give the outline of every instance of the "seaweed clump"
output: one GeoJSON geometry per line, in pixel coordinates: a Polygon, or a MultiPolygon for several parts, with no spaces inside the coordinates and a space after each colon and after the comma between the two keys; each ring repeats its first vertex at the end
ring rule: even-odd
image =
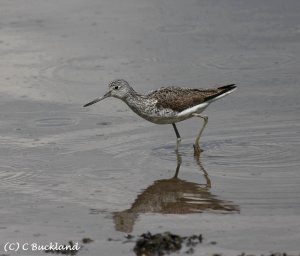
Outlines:
{"type": "Polygon", "coordinates": [[[141,235],[139,239],[137,240],[135,245],[134,250],[137,256],[163,256],[163,255],[178,251],[181,249],[184,243],[190,249],[185,253],[193,253],[192,247],[196,246],[198,243],[202,243],[202,235],[193,235],[189,237],[182,237],[178,235],[169,232],[159,233],[153,235],[149,232],[148,232],[141,235]]]}

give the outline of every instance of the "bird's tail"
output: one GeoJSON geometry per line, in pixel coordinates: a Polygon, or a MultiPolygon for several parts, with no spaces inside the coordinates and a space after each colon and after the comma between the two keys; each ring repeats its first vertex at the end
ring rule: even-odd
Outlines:
{"type": "Polygon", "coordinates": [[[235,90],[236,88],[235,84],[232,84],[223,86],[217,88],[218,90],[218,92],[212,95],[207,97],[205,100],[206,101],[211,101],[211,102],[219,99],[229,94],[235,90]]]}
{"type": "Polygon", "coordinates": [[[227,85],[219,87],[217,88],[224,91],[228,91],[236,88],[235,84],[229,84],[231,85],[227,85]]]}

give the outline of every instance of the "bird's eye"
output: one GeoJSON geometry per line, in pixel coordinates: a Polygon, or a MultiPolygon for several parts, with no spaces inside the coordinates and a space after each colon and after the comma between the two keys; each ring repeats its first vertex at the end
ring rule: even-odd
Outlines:
{"type": "Polygon", "coordinates": [[[114,89],[117,90],[119,89],[119,86],[114,86],[114,89]]]}

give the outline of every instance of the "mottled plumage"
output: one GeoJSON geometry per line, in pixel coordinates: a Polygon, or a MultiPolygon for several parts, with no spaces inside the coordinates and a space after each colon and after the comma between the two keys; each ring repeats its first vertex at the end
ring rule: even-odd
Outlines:
{"type": "Polygon", "coordinates": [[[177,87],[171,87],[161,88],[157,90],[151,92],[146,95],[148,99],[153,99],[157,100],[156,106],[159,108],[168,108],[174,110],[172,111],[180,112],[187,109],[195,106],[204,102],[212,99],[226,92],[235,88],[234,84],[229,85],[211,89],[197,89],[177,87]]]}
{"type": "Polygon", "coordinates": [[[182,121],[195,116],[200,117],[204,119],[204,124],[199,134],[196,139],[195,146],[199,151],[198,141],[207,122],[207,117],[199,115],[212,102],[221,98],[234,91],[236,87],[234,84],[227,85],[220,87],[208,89],[197,89],[178,87],[168,87],[155,90],[143,95],[136,92],[125,80],[118,79],[113,81],[109,85],[109,91],[102,97],[96,99],[84,105],[84,107],[91,105],[107,97],[113,97],[123,100],[136,114],[149,121],[158,124],[172,124],[174,128],[178,141],[180,141],[180,136],[175,123],[182,121]]]}

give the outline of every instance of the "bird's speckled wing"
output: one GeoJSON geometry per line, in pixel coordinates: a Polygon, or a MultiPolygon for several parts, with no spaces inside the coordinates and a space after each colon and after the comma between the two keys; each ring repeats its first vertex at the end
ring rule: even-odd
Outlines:
{"type": "Polygon", "coordinates": [[[180,112],[184,110],[200,104],[224,93],[235,88],[234,84],[210,89],[198,89],[175,87],[171,87],[161,88],[157,90],[148,93],[147,97],[152,98],[157,100],[156,104],[157,108],[168,108],[174,111],[180,112]]]}

